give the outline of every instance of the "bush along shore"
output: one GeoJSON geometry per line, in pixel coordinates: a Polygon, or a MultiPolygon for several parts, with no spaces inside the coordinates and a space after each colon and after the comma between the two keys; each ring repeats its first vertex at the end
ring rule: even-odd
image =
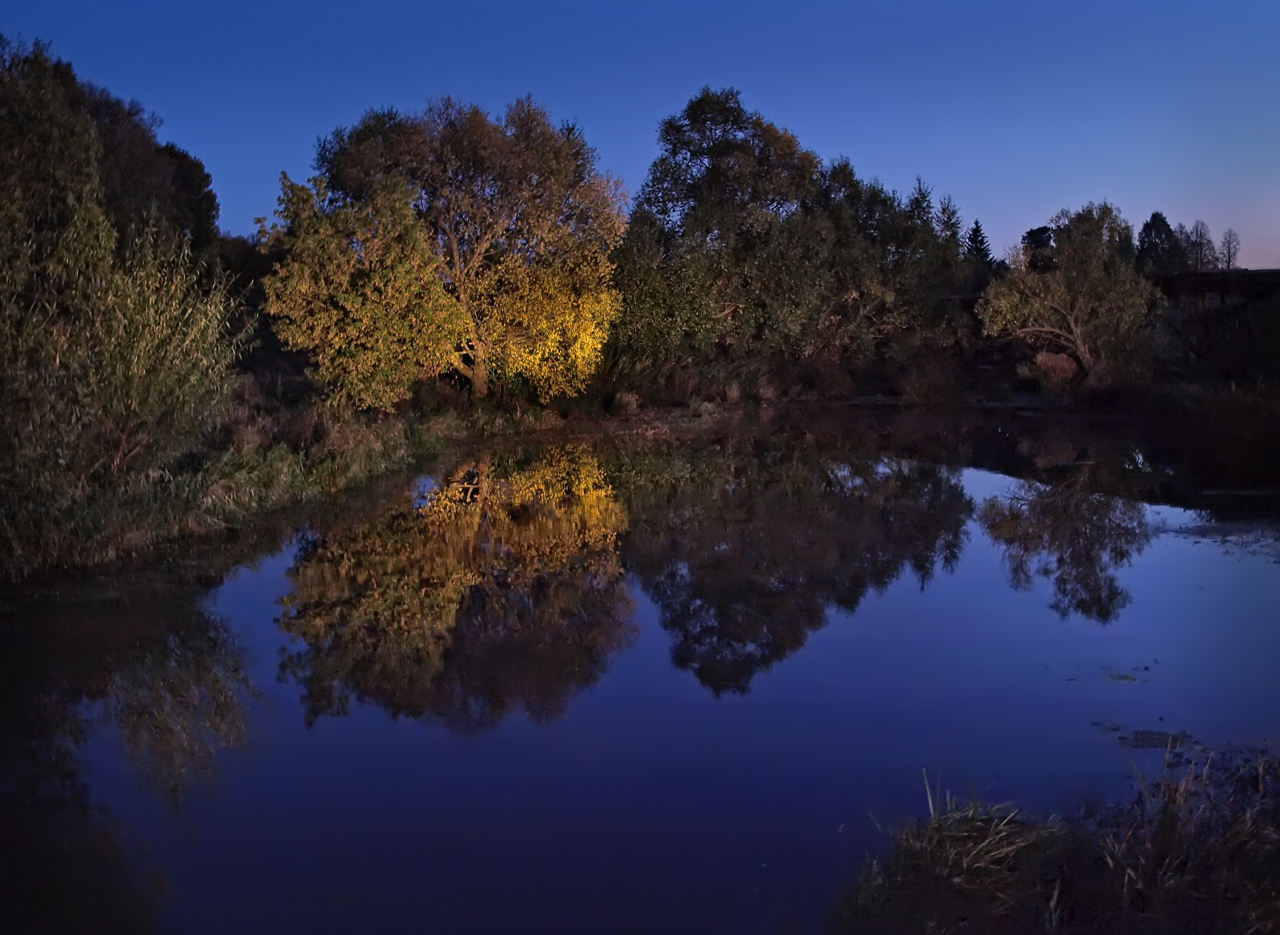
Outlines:
{"type": "Polygon", "coordinates": [[[886,855],[869,863],[837,907],[834,929],[852,933],[1159,933],[1165,935],[1280,932],[1280,760],[1264,751],[1236,751],[1168,765],[1159,779],[1139,781],[1131,802],[1083,810],[1071,817],[1027,815],[1008,804],[959,803],[947,795],[928,792],[929,816],[898,828],[886,855]]]}
{"type": "Polygon", "coordinates": [[[199,158],[157,138],[158,117],[83,80],[44,46],[0,40],[0,578],[16,580],[43,569],[101,564],[182,536],[215,533],[292,503],[314,500],[421,463],[450,439],[674,408],[695,418],[803,398],[939,405],[1072,405],[1136,411],[1236,412],[1253,432],[1280,425],[1280,276],[1235,268],[1240,240],[1230,230],[1218,245],[1200,222],[1187,229],[1155,213],[1138,232],[1107,202],[1062,211],[997,259],[981,226],[920,182],[905,195],[859,177],[846,159],[826,163],[789,133],[744,106],[737,91],[704,89],[658,127],[659,154],[633,200],[598,164],[581,130],[524,98],[496,114],[446,98],[411,114],[380,108],[320,139],[311,179],[283,178],[274,217],[249,238],[222,233],[211,178],[199,158]]]}

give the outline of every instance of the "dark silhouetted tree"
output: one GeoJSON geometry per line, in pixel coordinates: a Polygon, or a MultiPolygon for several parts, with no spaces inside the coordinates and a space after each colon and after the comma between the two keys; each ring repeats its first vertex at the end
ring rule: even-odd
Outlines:
{"type": "Polygon", "coordinates": [[[1048,225],[1029,230],[1023,235],[1021,242],[1024,263],[1027,269],[1040,273],[1052,271],[1056,265],[1056,257],[1054,239],[1054,227],[1048,225]]]}
{"type": "Polygon", "coordinates": [[[1185,247],[1177,234],[1162,213],[1155,211],[1143,225],[1138,237],[1136,266],[1139,273],[1146,275],[1167,275],[1185,271],[1189,266],[1185,247]]]}
{"type": "Polygon", "coordinates": [[[1219,250],[1219,255],[1222,267],[1226,269],[1236,269],[1240,245],[1240,239],[1237,233],[1229,227],[1223,236],[1219,250]]]}
{"type": "Polygon", "coordinates": [[[1177,231],[1187,257],[1188,267],[1191,271],[1198,272],[1216,269],[1220,266],[1219,256],[1208,227],[1205,222],[1197,220],[1188,231],[1180,224],[1177,231]]]}
{"type": "Polygon", "coordinates": [[[963,254],[966,261],[981,269],[991,270],[995,262],[988,239],[979,221],[975,220],[966,234],[963,249],[963,254]]]}

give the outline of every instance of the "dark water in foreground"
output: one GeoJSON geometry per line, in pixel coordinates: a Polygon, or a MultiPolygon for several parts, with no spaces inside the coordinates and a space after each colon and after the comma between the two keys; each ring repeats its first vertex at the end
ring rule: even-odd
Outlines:
{"type": "Polygon", "coordinates": [[[1117,428],[1009,422],[947,429],[925,444],[893,425],[837,424],[816,432],[792,426],[696,439],[554,446],[476,456],[378,501],[325,509],[275,549],[249,543],[133,579],[81,584],[77,595],[12,612],[4,623],[3,820],[7,909],[18,930],[210,932],[822,932],[834,902],[889,826],[926,808],[921,770],[953,791],[1055,810],[1128,794],[1133,767],[1158,770],[1165,748],[1261,743],[1280,734],[1280,556],[1269,477],[1223,453],[1224,477],[1206,474],[1204,458],[1117,428]]]}

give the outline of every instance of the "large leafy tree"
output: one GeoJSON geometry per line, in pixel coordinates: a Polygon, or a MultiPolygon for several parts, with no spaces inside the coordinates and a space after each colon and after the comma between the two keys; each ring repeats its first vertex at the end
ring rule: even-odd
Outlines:
{"type": "Polygon", "coordinates": [[[832,227],[831,260],[833,272],[832,306],[821,331],[834,339],[835,345],[854,357],[869,357],[881,341],[905,332],[938,333],[955,324],[959,309],[955,296],[958,275],[963,274],[960,215],[948,197],[935,206],[931,190],[920,179],[906,198],[874,181],[860,180],[846,160],[839,160],[829,168],[826,185],[826,212],[832,227]]]}
{"type": "Polygon", "coordinates": [[[469,330],[457,301],[446,292],[438,274],[440,265],[427,232],[415,216],[410,188],[400,179],[391,177],[374,182],[363,201],[331,196],[320,178],[305,186],[285,178],[277,214],[283,223],[263,234],[285,257],[265,283],[266,310],[279,320],[279,335],[292,346],[310,354],[319,377],[334,397],[360,407],[389,410],[408,396],[415,382],[451,367],[469,330]]]}
{"type": "Polygon", "coordinates": [[[101,88],[81,82],[74,87],[75,105],[93,120],[99,141],[99,172],[103,188],[104,207],[116,231],[122,251],[127,250],[135,237],[160,233],[168,249],[188,247],[194,259],[213,270],[219,239],[218,225],[219,205],[212,188],[212,179],[201,161],[172,143],[161,144],[156,136],[162,120],[135,101],[125,102],[101,88]]]}
{"type": "Polygon", "coordinates": [[[1015,252],[1009,275],[992,285],[976,308],[987,334],[1018,337],[1046,349],[1070,356],[1083,373],[1089,376],[1101,360],[1120,362],[1134,353],[1148,322],[1155,291],[1134,269],[1132,230],[1111,204],[1090,204],[1075,213],[1064,210],[1050,224],[1051,248],[1024,239],[1024,248],[1015,252]]]}
{"type": "Polygon", "coordinates": [[[791,134],[743,107],[738,91],[731,89],[715,91],[705,87],[680,113],[664,120],[659,127],[660,154],[651,167],[636,204],[655,215],[669,230],[704,236],[729,249],[772,226],[777,219],[794,211],[815,194],[821,177],[821,161],[791,134]]]}
{"type": "Polygon", "coordinates": [[[790,133],[744,107],[737,91],[704,88],[681,112],[663,121],[659,129],[660,150],[639,193],[626,239],[618,252],[617,278],[626,305],[615,332],[616,361],[636,367],[690,360],[832,357],[869,355],[882,339],[905,329],[931,328],[946,320],[947,298],[955,294],[961,256],[961,227],[958,212],[948,198],[937,204],[922,183],[905,198],[857,177],[847,159],[825,166],[790,133]]]}
{"type": "Polygon", "coordinates": [[[356,127],[337,130],[320,144],[316,163],[329,192],[356,201],[368,200],[380,179],[399,176],[410,186],[416,214],[440,263],[439,275],[469,325],[452,365],[470,380],[476,396],[486,395],[492,377],[527,380],[542,398],[581,390],[594,371],[618,303],[611,286],[609,253],[621,238],[625,223],[621,188],[596,168],[596,156],[574,124],[554,125],[545,111],[526,99],[517,100],[497,120],[478,107],[446,99],[413,116],[389,110],[369,112],[356,127]]]}
{"type": "Polygon", "coordinates": [[[638,195],[632,219],[634,232],[621,252],[620,280],[627,290],[626,319],[620,331],[625,355],[646,357],[661,349],[722,342],[736,354],[758,349],[772,339],[797,340],[804,320],[813,321],[826,300],[826,235],[812,209],[821,190],[822,164],[815,154],[802,148],[794,136],[743,107],[738,91],[703,89],[681,112],[663,121],[658,131],[660,150],[638,195]]]}

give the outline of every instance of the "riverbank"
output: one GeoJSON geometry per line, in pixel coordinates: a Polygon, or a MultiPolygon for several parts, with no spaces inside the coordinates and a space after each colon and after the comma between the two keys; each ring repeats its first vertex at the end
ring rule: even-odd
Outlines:
{"type": "Polygon", "coordinates": [[[257,378],[246,375],[220,425],[204,446],[167,471],[148,473],[118,487],[86,492],[61,510],[40,512],[17,503],[18,522],[9,521],[0,559],[9,580],[107,567],[115,563],[141,564],[182,543],[223,538],[308,504],[322,503],[383,478],[426,472],[439,462],[486,451],[580,440],[710,438],[727,433],[779,434],[801,445],[807,436],[862,432],[900,455],[946,461],[967,450],[973,465],[1019,476],[1081,461],[1122,462],[1134,437],[1144,440],[1146,460],[1178,464],[1178,471],[1165,475],[1129,471],[1123,493],[1139,481],[1143,497],[1188,508],[1216,510],[1227,520],[1237,492],[1264,498],[1280,491],[1280,405],[1265,395],[1193,387],[1092,396],[1069,406],[1031,394],[1000,400],[969,399],[951,404],[919,405],[903,397],[880,396],[825,399],[812,394],[774,401],[694,398],[685,405],[646,406],[631,394],[604,395],[548,406],[472,401],[462,394],[434,395],[395,414],[363,414],[328,406],[307,395],[263,391],[257,378]],[[1112,436],[1116,443],[1102,452],[1099,440],[1112,436]],[[1219,457],[1229,447],[1241,456],[1219,457]]]}
{"type": "Polygon", "coordinates": [[[1138,780],[1133,799],[1125,803],[1084,809],[1071,817],[1026,815],[1011,804],[959,803],[948,796],[928,790],[929,817],[899,827],[884,858],[870,861],[837,910],[837,931],[853,933],[961,932],[989,934],[1040,931],[1067,933],[1238,933],[1280,931],[1280,761],[1263,751],[1224,753],[1167,771],[1153,781],[1138,780]]]}

